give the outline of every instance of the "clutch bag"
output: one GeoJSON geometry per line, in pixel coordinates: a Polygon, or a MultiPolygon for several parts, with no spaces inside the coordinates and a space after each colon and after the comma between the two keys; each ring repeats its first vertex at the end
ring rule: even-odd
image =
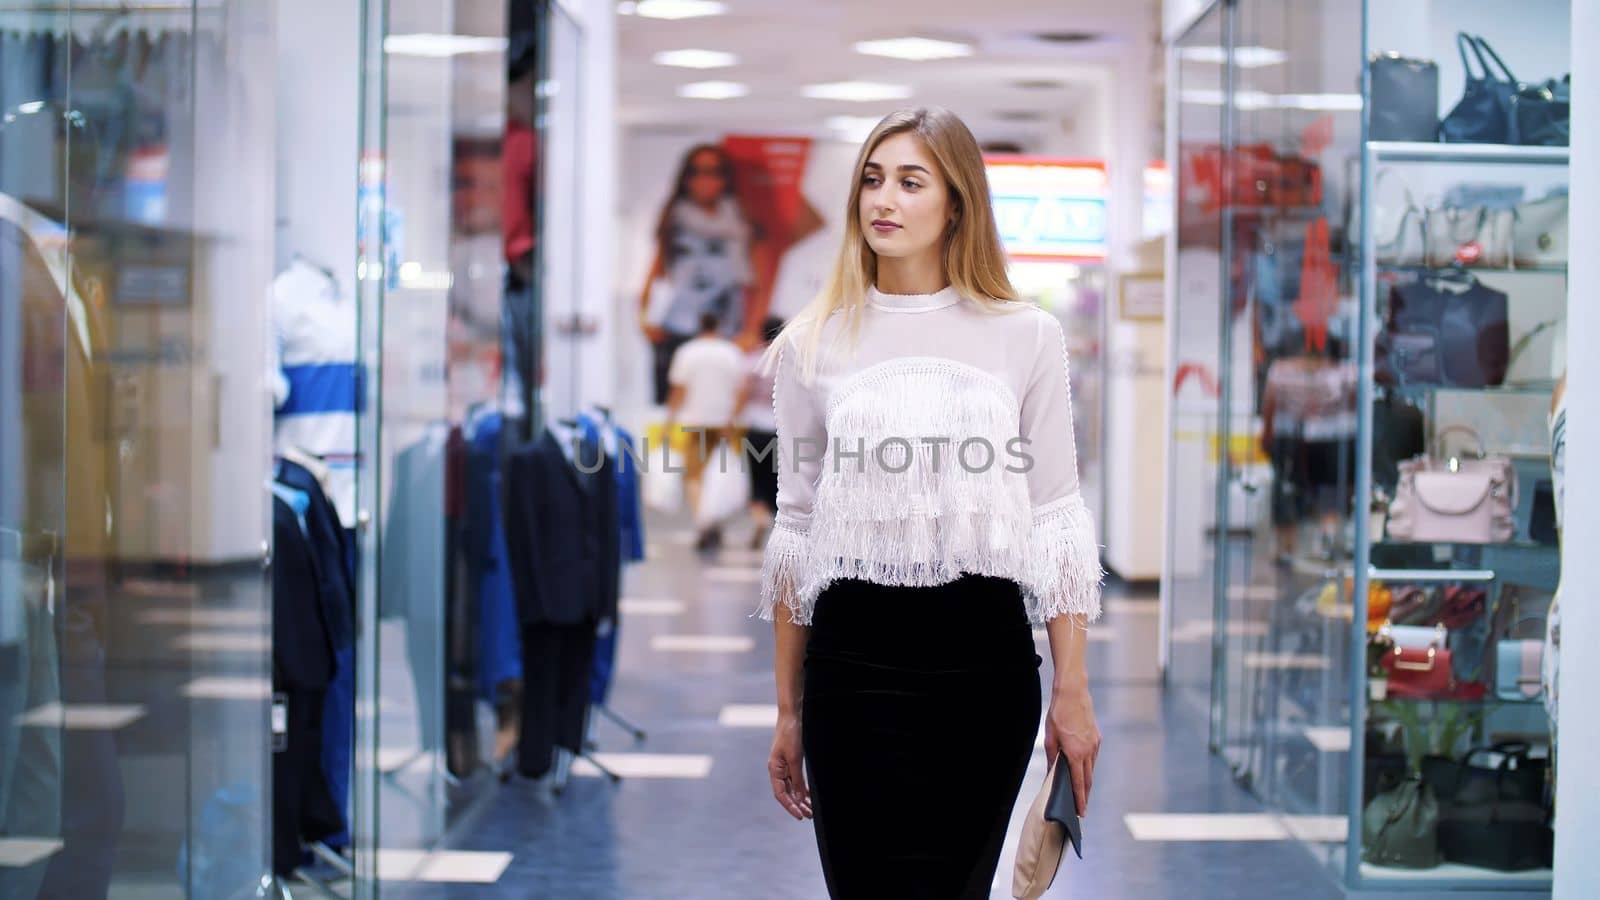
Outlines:
{"type": "Polygon", "coordinates": [[[1082,836],[1080,819],[1066,759],[1060,752],[1055,762],[1050,768],[1039,792],[1029,809],[1020,838],[1014,871],[1012,894],[1019,900],[1036,900],[1051,886],[1069,842],[1080,860],[1082,836]]]}

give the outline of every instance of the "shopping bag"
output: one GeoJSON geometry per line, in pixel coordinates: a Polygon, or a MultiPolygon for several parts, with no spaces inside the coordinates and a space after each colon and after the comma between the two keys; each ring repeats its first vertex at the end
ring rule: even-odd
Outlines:
{"type": "Polygon", "coordinates": [[[749,480],[740,463],[740,458],[732,453],[721,453],[720,449],[712,453],[702,476],[699,504],[695,517],[695,527],[703,529],[717,524],[737,514],[748,506],[749,500],[749,480]]]}
{"type": "Polygon", "coordinates": [[[681,508],[683,499],[683,458],[680,452],[669,447],[658,453],[653,453],[642,475],[641,493],[644,504],[654,511],[668,514],[675,513],[681,508]]]}

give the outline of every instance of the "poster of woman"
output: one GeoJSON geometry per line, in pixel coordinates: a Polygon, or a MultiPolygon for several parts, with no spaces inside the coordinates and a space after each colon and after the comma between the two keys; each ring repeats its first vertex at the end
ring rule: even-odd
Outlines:
{"type": "Polygon", "coordinates": [[[733,162],[722,146],[704,144],[693,147],[685,154],[671,193],[660,215],[655,236],[655,256],[640,297],[640,322],[652,345],[655,403],[664,403],[668,392],[667,374],[674,351],[696,334],[701,314],[710,312],[719,318],[718,333],[731,338],[742,334],[747,323],[759,324],[765,311],[758,308],[763,300],[756,278],[758,253],[764,250],[762,233],[745,208],[738,190],[733,162]],[[664,277],[669,284],[669,300],[658,320],[650,314],[650,290],[656,280],[664,277]]]}

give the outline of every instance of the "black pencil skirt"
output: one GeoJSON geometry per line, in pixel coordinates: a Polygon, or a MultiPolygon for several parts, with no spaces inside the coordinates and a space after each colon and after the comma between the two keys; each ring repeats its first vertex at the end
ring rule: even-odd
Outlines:
{"type": "Polygon", "coordinates": [[[1040,664],[1018,584],[1006,579],[966,574],[954,582],[934,587],[897,587],[856,580],[835,581],[818,596],[806,652],[801,725],[805,763],[812,795],[815,832],[829,893],[836,900],[894,897],[909,900],[988,898],[1010,817],[1034,747],[1041,711],[1040,664]]]}

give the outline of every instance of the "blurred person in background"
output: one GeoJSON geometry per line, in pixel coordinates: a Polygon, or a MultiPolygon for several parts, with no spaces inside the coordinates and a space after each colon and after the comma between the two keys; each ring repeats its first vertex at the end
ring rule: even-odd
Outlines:
{"type": "Polygon", "coordinates": [[[776,427],[773,405],[774,374],[763,370],[760,360],[785,323],[781,318],[770,316],[763,321],[761,344],[750,351],[746,357],[748,369],[736,401],[736,407],[740,412],[740,423],[745,433],[745,442],[749,449],[745,462],[750,481],[750,514],[756,526],[749,545],[752,550],[762,548],[777,510],[776,427]],[[757,458],[770,445],[771,451],[757,458]]]}
{"type": "MultiPolygon", "coordinates": [[[[685,456],[685,493],[692,513],[698,513],[705,466],[716,456],[719,446],[732,446],[738,395],[748,366],[744,354],[736,344],[719,333],[719,319],[715,313],[703,311],[700,315],[698,335],[680,346],[671,358],[667,378],[669,384],[667,428],[669,434],[678,425],[692,430],[685,456]]],[[[720,528],[714,523],[701,529],[695,544],[697,551],[705,552],[716,548],[721,542],[720,528]]],[[[722,457],[720,465],[734,465],[722,457]]]]}
{"type": "Polygon", "coordinates": [[[1273,518],[1277,539],[1277,563],[1289,566],[1297,554],[1299,522],[1315,514],[1320,521],[1320,558],[1333,560],[1339,551],[1339,516],[1349,513],[1353,492],[1356,429],[1357,372],[1340,338],[1330,335],[1325,354],[1311,350],[1274,360],[1268,369],[1262,403],[1262,440],[1273,467],[1273,518]]]}
{"type": "Polygon", "coordinates": [[[653,347],[655,403],[664,403],[670,386],[668,371],[677,349],[693,338],[703,315],[711,315],[716,323],[715,330],[728,338],[741,333],[746,322],[754,323],[759,294],[755,284],[755,254],[762,235],[738,200],[733,163],[723,148],[709,144],[696,146],[686,154],[672,192],[660,216],[656,232],[656,253],[640,296],[640,324],[653,347]],[[670,300],[660,321],[653,321],[650,312],[651,286],[662,276],[670,282],[670,300]]]}

